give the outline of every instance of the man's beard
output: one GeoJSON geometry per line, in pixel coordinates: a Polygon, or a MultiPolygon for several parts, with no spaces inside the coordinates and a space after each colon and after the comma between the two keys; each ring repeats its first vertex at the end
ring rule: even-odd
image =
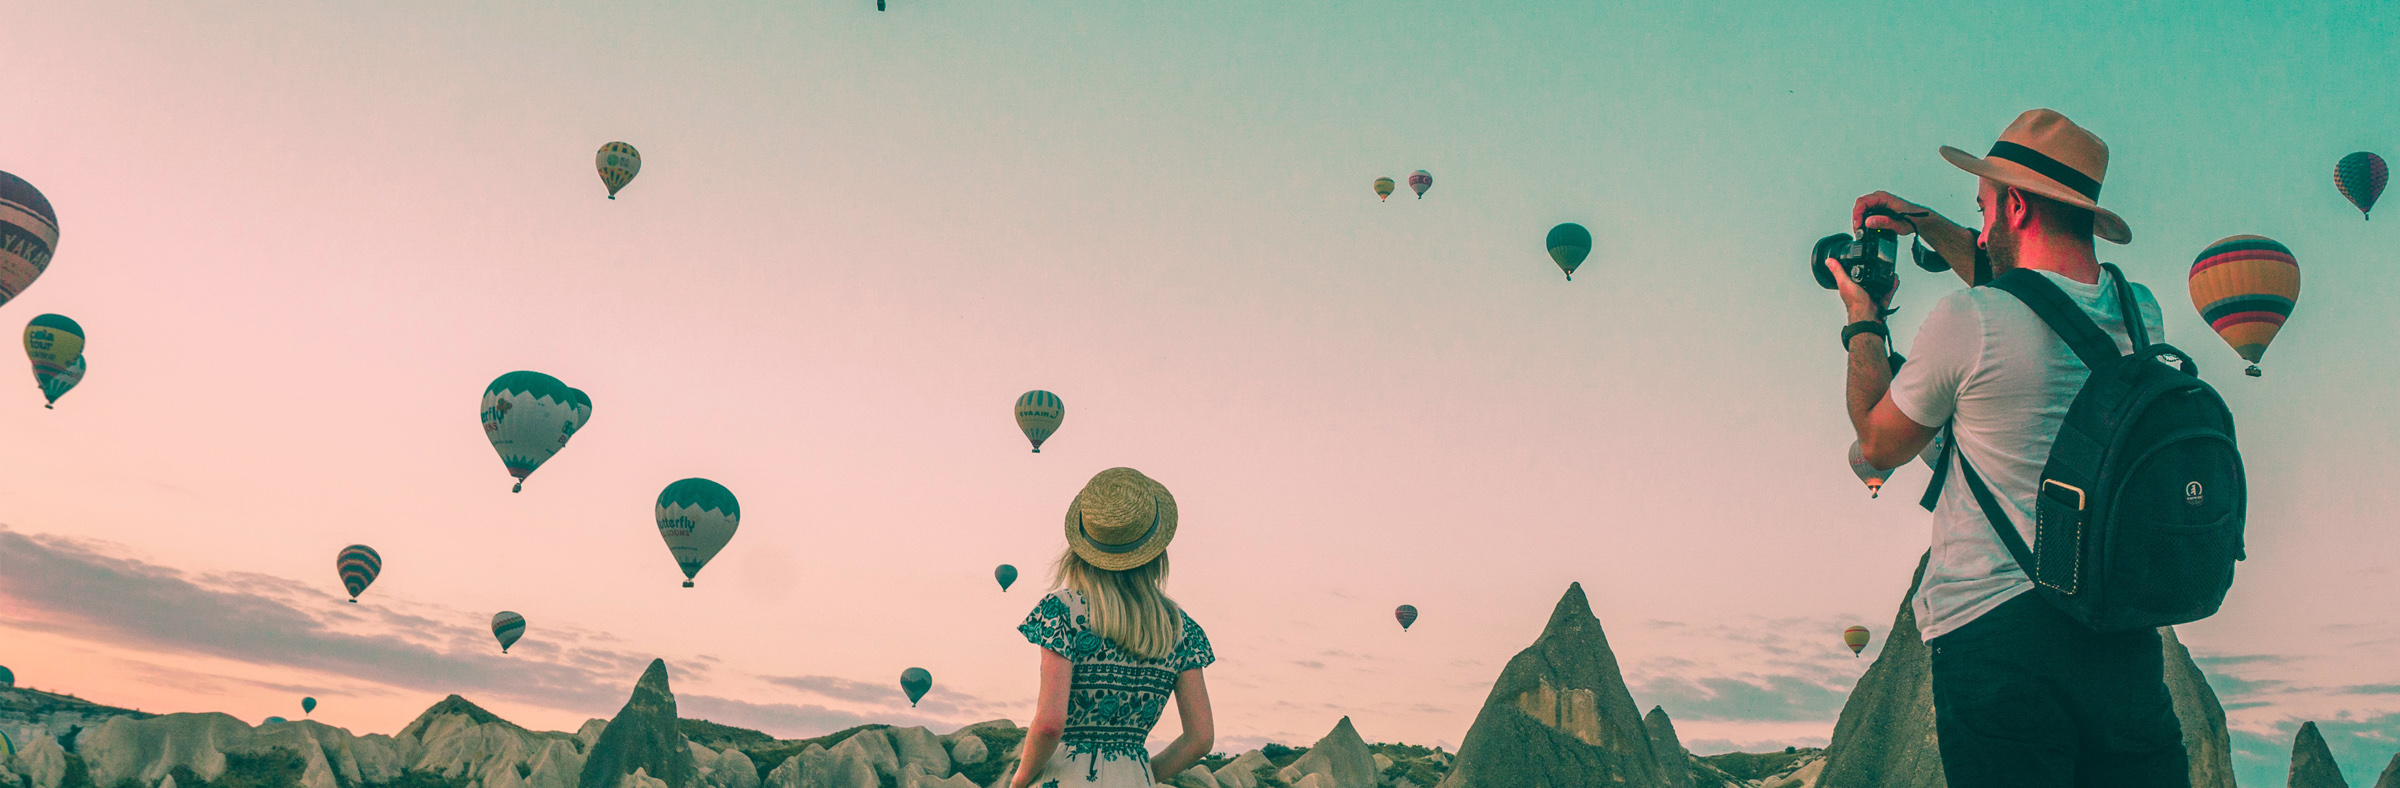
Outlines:
{"type": "Polygon", "coordinates": [[[2018,260],[2018,239],[2005,223],[1994,224],[1981,240],[1976,249],[1975,285],[1985,284],[1999,274],[2015,268],[2018,260]]]}

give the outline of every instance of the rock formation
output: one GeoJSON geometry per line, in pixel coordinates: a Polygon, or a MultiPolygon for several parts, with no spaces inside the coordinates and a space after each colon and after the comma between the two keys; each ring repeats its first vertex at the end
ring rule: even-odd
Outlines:
{"type": "Polygon", "coordinates": [[[2349,788],[2325,741],[2314,722],[2304,722],[2296,735],[2287,784],[2289,788],[2349,788]]]}
{"type": "Polygon", "coordinates": [[[2400,788],[2400,754],[2396,754],[2387,766],[2382,772],[2373,788],[2400,788]]]}
{"type": "MultiPolygon", "coordinates": [[[[1926,561],[1922,557],[1880,654],[1849,695],[1835,728],[1818,784],[1848,788],[1946,788],[1942,770],[1934,724],[1929,648],[1921,640],[1910,603],[1921,581],[1926,561]]],[[[2166,667],[2166,681],[2180,720],[2193,788],[2233,788],[2230,739],[2222,707],[2191,656],[2167,627],[2160,630],[2166,667]]]]}
{"type": "Polygon", "coordinates": [[[1597,619],[1593,615],[1579,583],[1562,596],[1539,639],[1509,661],[1460,746],[1456,764],[1439,788],[1523,788],[1527,786],[1613,785],[1640,788],[1662,785],[1647,733],[1597,619]]]}
{"type": "Polygon", "coordinates": [[[921,727],[887,729],[883,731],[896,755],[900,769],[905,770],[913,765],[926,775],[939,776],[951,774],[952,764],[940,738],[921,727]]]}
{"type": "Polygon", "coordinates": [[[1694,788],[1690,755],[1681,745],[1670,718],[1662,707],[1656,706],[1642,719],[1660,768],[1663,788],[1694,788]]]}
{"type": "Polygon", "coordinates": [[[638,680],[628,701],[609,723],[587,753],[578,782],[579,788],[619,788],[625,777],[639,770],[648,778],[664,783],[667,788],[688,788],[696,783],[697,769],[679,727],[675,700],[671,692],[665,661],[655,658],[638,680]]]}
{"type": "MultiPolygon", "coordinates": [[[[1324,775],[1330,782],[1329,788],[1376,788],[1378,781],[1372,753],[1356,731],[1349,717],[1345,716],[1323,737],[1289,767],[1300,778],[1313,774],[1324,775]]],[[[1286,778],[1297,786],[1298,779],[1286,778]]]]}
{"type": "Polygon", "coordinates": [[[2192,788],[2235,788],[2230,737],[2225,714],[2215,694],[2189,652],[2179,641],[2171,627],[2159,629],[2164,652],[2165,678],[2179,719],[2192,788]]]}
{"type": "Polygon", "coordinates": [[[1261,751],[1253,749],[1237,756],[1225,766],[1215,771],[1214,776],[1219,788],[1257,788],[1258,781],[1255,774],[1262,767],[1271,767],[1272,763],[1261,751]]]}

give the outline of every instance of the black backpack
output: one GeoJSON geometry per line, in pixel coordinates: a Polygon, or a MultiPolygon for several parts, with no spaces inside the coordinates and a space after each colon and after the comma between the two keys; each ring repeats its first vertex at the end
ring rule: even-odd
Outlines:
{"type": "MultiPolygon", "coordinates": [[[[2246,483],[2229,410],[2184,352],[2165,344],[2150,344],[2129,285],[2116,265],[2104,263],[2135,351],[2121,357],[2112,338],[2050,281],[2034,270],[2013,270],[1989,282],[2020,299],[2070,347],[2091,373],[2069,408],[2043,470],[2035,507],[2036,539],[2030,551],[1987,485],[1960,454],[1961,474],[1997,534],[2043,596],[2074,619],[2103,632],[2186,624],[2218,611],[2244,553],[2246,483]]],[[[1954,435],[1945,434],[1945,445],[1921,505],[1933,510],[1957,450],[1954,435]]]]}

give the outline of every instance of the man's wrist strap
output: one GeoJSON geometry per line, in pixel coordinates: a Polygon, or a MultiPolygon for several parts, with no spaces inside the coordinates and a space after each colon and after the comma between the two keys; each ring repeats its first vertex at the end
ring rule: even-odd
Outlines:
{"type": "Polygon", "coordinates": [[[1849,349],[1851,340],[1859,334],[1869,333],[1884,337],[1888,345],[1890,334],[1885,323],[1879,320],[1867,320],[1850,323],[1841,330],[1841,341],[1846,353],[1849,349]]]}

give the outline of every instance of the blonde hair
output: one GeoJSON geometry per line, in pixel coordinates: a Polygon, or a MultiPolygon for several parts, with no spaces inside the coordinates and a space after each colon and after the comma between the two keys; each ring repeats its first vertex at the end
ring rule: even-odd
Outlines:
{"type": "Polygon", "coordinates": [[[1141,566],[1121,571],[1109,571],[1092,565],[1070,548],[1056,561],[1054,586],[1074,590],[1083,596],[1088,606],[1090,629],[1130,654],[1149,660],[1166,659],[1178,644],[1182,630],[1182,614],[1179,607],[1159,589],[1170,568],[1165,553],[1141,566]]]}

